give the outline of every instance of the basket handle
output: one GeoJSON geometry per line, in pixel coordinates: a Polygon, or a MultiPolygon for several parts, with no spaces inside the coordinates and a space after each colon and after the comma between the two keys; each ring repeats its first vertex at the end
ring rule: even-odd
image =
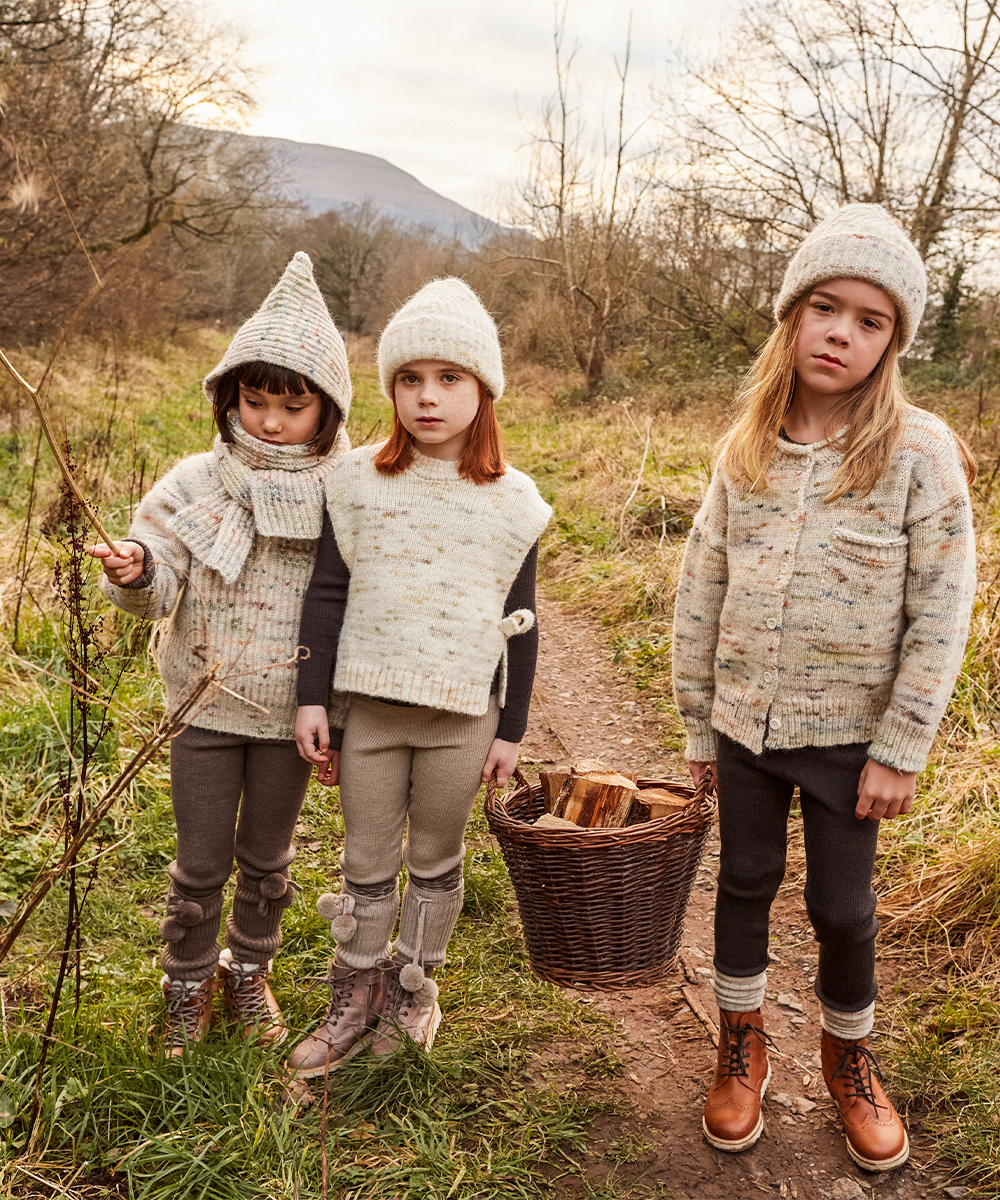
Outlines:
{"type": "MultiPolygon", "coordinates": [[[[496,769],[494,768],[487,783],[487,791],[486,804],[491,805],[496,802],[499,790],[496,769]]],[[[517,766],[515,766],[512,775],[519,787],[529,787],[528,781],[517,766]]]]}
{"type": "Polygon", "coordinates": [[[691,802],[701,802],[716,791],[717,787],[717,782],[715,769],[710,765],[696,789],[691,802]]]}

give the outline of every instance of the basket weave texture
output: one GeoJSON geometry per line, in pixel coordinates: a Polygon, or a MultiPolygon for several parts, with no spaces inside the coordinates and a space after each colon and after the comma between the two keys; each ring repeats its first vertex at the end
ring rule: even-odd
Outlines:
{"type": "Polygon", "coordinates": [[[563,987],[611,991],[651,985],[671,976],[680,947],[687,904],[717,806],[704,787],[696,791],[674,781],[639,779],[638,788],[662,788],[694,799],[674,815],[621,828],[539,829],[530,824],[546,810],[541,785],[531,785],[517,772],[518,788],[502,797],[491,782],[485,807],[489,828],[499,844],[514,886],[531,966],[537,976],[563,987]]]}

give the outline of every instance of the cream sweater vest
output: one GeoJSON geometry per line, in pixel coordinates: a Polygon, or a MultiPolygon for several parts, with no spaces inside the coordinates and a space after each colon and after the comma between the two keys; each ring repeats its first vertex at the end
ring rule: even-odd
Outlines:
{"type": "Polygon", "coordinates": [[[400,476],[381,475],[372,463],[379,446],[361,448],[349,454],[327,480],[327,505],[340,552],[352,576],[333,683],[337,691],[356,693],[473,715],[486,713],[496,664],[504,657],[506,638],[531,625],[502,614],[505,600],[526,555],[547,525],[551,511],[529,478],[511,467],[498,482],[478,485],[460,476],[456,464],[416,455],[414,463],[400,476]]]}

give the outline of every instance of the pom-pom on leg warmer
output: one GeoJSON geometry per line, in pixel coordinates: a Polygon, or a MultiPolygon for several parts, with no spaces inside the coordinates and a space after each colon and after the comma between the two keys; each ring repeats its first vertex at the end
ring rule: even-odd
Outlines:
{"type": "Polygon", "coordinates": [[[341,892],[321,895],[317,903],[317,911],[325,918],[331,921],[331,932],[337,944],[336,965],[365,970],[371,969],[389,954],[389,943],[399,909],[399,897],[398,884],[392,880],[391,889],[373,897],[353,888],[346,880],[341,892]]]}
{"type": "Polygon", "coordinates": [[[437,998],[437,984],[425,974],[425,968],[429,970],[441,966],[445,960],[448,943],[462,909],[464,894],[464,884],[460,879],[458,887],[448,891],[433,890],[417,886],[410,878],[404,891],[399,933],[395,948],[397,958],[405,958],[409,960],[400,970],[400,983],[407,991],[414,993],[419,1003],[430,1004],[437,998]]]}
{"type": "Polygon", "coordinates": [[[199,983],[215,975],[219,958],[220,946],[218,938],[223,898],[222,890],[200,897],[186,894],[172,883],[168,897],[167,914],[160,927],[164,943],[161,959],[162,969],[169,980],[199,983]]]}
{"type": "Polygon", "coordinates": [[[246,963],[266,964],[274,955],[282,942],[281,921],[283,912],[294,900],[298,886],[289,880],[287,871],[270,873],[260,878],[252,878],[242,869],[237,872],[236,887],[232,909],[226,921],[226,943],[235,960],[246,963]]]}

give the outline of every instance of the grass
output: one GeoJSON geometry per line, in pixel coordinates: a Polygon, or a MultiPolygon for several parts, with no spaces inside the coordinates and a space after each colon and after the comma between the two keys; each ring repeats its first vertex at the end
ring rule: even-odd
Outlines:
{"type": "MultiPolygon", "coordinates": [[[[149,1034],[160,1019],[158,929],[173,838],[166,761],[156,762],[109,815],[102,832],[105,855],[87,902],[82,938],[83,988],[79,1018],[64,1004],[43,1082],[37,1137],[31,1142],[26,1122],[66,892],[56,888],[4,967],[4,1029],[0,1047],[0,1195],[59,1194],[38,1176],[83,1196],[312,1198],[320,1196],[319,1105],[294,1112],[283,1106],[277,1056],[241,1044],[220,1021],[206,1043],[177,1064],[149,1058],[149,1034]]],[[[445,1019],[434,1054],[378,1063],[361,1057],[334,1077],[327,1142],[331,1194],[347,1197],[512,1197],[583,1193],[578,1170],[597,1108],[617,1103],[616,1033],[597,1014],[532,977],[525,965],[504,867],[478,818],[469,829],[466,902],[441,987],[445,1019]],[[535,1047],[560,1042],[570,1058],[556,1090],[531,1067],[535,1047]]],[[[911,817],[884,829],[879,867],[885,936],[919,942],[929,963],[917,993],[887,997],[889,1061],[895,1092],[920,1115],[968,1185],[988,1194],[1000,1187],[1000,1150],[995,1081],[1000,1068],[1000,974],[994,934],[1000,915],[1000,798],[995,616],[1000,598],[1000,466],[998,396],[954,389],[921,397],[970,439],[984,469],[975,490],[981,584],[965,666],[911,817]]],[[[726,419],[719,404],[686,400],[682,384],[624,399],[571,404],[563,379],[523,367],[498,409],[517,465],[531,473],[557,512],[542,548],[546,590],[589,611],[606,626],[608,649],[664,714],[665,749],[680,753],[684,740],[670,696],[670,619],[684,536],[709,479],[712,446],[726,419]]],[[[30,522],[25,523],[37,430],[0,387],[0,626],[16,653],[0,660],[0,900],[18,896],[62,843],[67,695],[66,630],[52,586],[54,567],[65,557],[62,502],[44,450],[30,522]],[[18,612],[14,569],[27,548],[27,589],[18,612]]],[[[55,405],[64,418],[86,487],[112,529],[124,530],[138,497],[180,456],[211,444],[210,414],[197,382],[225,345],[216,334],[115,361],[97,347],[75,346],[64,360],[55,405]]],[[[163,704],[145,626],[109,608],[92,584],[87,598],[120,702],[87,784],[97,791],[163,704]]],[[[322,972],[331,950],[326,924],[302,900],[286,913],[284,948],[276,960],[275,987],[295,1031],[308,1029],[323,1009],[321,990],[299,995],[295,980],[322,972]]],[[[296,878],[310,898],[331,886],[343,834],[334,794],[311,787],[301,820],[296,878]]],[[[384,435],[389,415],[369,366],[357,373],[350,433],[355,442],[384,435]]],[[[611,1174],[586,1194],[616,1194],[618,1173],[646,1153],[643,1137],[625,1128],[604,1154],[611,1174]]],[[[30,379],[39,375],[42,350],[18,361],[30,379]]]]}

